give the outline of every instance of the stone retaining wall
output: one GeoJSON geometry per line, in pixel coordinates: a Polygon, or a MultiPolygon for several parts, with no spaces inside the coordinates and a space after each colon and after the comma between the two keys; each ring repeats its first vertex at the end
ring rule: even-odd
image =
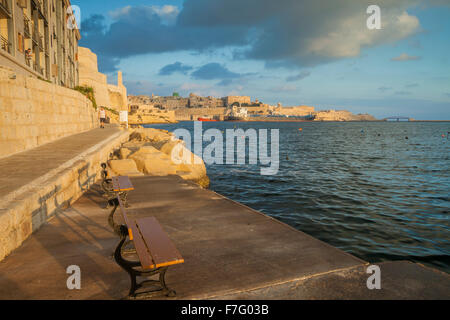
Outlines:
{"type": "Polygon", "coordinates": [[[98,126],[97,113],[88,99],[80,93],[74,90],[52,84],[42,80],[18,74],[10,69],[0,66],[0,158],[24,151],[61,138],[89,130],[98,126]]]}
{"type": "Polygon", "coordinates": [[[15,192],[14,197],[0,198],[0,261],[17,248],[35,231],[50,218],[73,203],[101,177],[101,169],[100,164],[108,160],[111,152],[129,139],[130,132],[122,131],[107,140],[87,150],[58,168],[15,192]]]}

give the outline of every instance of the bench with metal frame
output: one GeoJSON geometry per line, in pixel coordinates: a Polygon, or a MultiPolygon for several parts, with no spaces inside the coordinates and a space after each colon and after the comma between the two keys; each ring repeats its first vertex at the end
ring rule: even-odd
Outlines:
{"type": "Polygon", "coordinates": [[[157,220],[153,217],[148,217],[137,219],[130,219],[126,211],[121,197],[117,196],[114,200],[114,206],[115,208],[109,218],[109,223],[120,237],[120,241],[115,250],[114,257],[119,266],[129,274],[131,282],[129,297],[135,298],[140,297],[148,297],[157,292],[161,292],[168,297],[174,297],[176,292],[168,288],[165,282],[165,274],[169,266],[184,263],[184,260],[157,220]],[[140,261],[131,261],[124,257],[125,253],[129,255],[130,251],[126,252],[125,248],[128,243],[133,243],[135,248],[131,253],[135,253],[140,261]],[[114,222],[114,213],[119,207],[125,224],[119,225],[114,222]],[[138,283],[136,277],[149,277],[155,275],[159,275],[159,280],[154,280],[148,279],[138,283]],[[136,292],[140,289],[150,285],[153,286],[153,289],[141,292],[136,292]]]}
{"type": "Polygon", "coordinates": [[[106,162],[101,164],[102,169],[101,174],[102,178],[101,187],[104,192],[103,196],[106,198],[107,202],[106,209],[110,207],[113,203],[113,201],[119,194],[126,208],[130,206],[128,202],[128,192],[135,189],[127,176],[120,176],[116,177],[108,178],[108,174],[106,162]]]}

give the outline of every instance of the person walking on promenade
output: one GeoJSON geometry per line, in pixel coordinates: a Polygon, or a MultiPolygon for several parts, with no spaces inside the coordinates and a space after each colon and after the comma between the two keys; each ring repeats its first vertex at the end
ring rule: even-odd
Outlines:
{"type": "Polygon", "coordinates": [[[100,127],[100,128],[104,128],[104,125],[106,121],[106,112],[104,108],[102,106],[99,111],[100,127]]]}

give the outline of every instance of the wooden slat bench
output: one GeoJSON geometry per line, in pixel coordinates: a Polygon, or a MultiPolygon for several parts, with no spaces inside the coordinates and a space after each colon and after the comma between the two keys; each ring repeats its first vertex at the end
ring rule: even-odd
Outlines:
{"type": "Polygon", "coordinates": [[[107,204],[106,208],[113,204],[113,199],[115,199],[119,194],[124,203],[125,207],[129,207],[128,201],[127,196],[128,198],[128,192],[134,190],[134,188],[131,182],[127,176],[115,176],[108,179],[108,174],[106,162],[101,164],[102,170],[101,174],[102,178],[101,187],[105,193],[104,195],[107,200],[107,204]]]}
{"type": "Polygon", "coordinates": [[[119,226],[113,222],[116,233],[120,236],[120,241],[116,248],[114,255],[115,261],[129,274],[131,282],[131,287],[129,293],[129,297],[134,297],[151,294],[160,291],[168,297],[174,297],[177,293],[167,287],[165,281],[165,274],[169,266],[184,263],[184,260],[157,220],[153,217],[149,217],[137,219],[130,219],[119,195],[116,200],[121,211],[125,224],[119,226]],[[135,247],[135,251],[139,261],[131,261],[124,258],[124,248],[131,240],[135,247]],[[137,283],[137,277],[148,277],[159,274],[159,280],[152,280],[150,279],[137,283]],[[156,288],[142,292],[136,292],[141,288],[148,285],[156,286],[156,288]]]}
{"type": "Polygon", "coordinates": [[[131,182],[128,176],[116,176],[111,178],[112,190],[114,197],[108,202],[113,204],[113,208],[109,216],[108,221],[113,230],[117,232],[117,226],[114,221],[114,215],[120,204],[121,208],[121,211],[124,217],[126,223],[128,226],[128,222],[126,219],[126,213],[124,216],[125,207],[129,207],[127,199],[128,195],[128,192],[134,190],[134,187],[131,182]]]}

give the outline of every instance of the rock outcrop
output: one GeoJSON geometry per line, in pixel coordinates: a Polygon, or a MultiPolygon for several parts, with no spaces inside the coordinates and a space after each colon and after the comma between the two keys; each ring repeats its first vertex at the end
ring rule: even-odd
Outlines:
{"type": "Polygon", "coordinates": [[[176,139],[174,135],[168,131],[149,128],[139,128],[133,130],[129,142],[123,144],[121,148],[116,154],[117,160],[111,160],[109,164],[112,171],[119,175],[127,175],[131,176],[142,175],[159,176],[174,175],[178,175],[186,180],[192,181],[207,189],[209,185],[209,180],[203,160],[188,149],[182,140],[176,139]]]}

